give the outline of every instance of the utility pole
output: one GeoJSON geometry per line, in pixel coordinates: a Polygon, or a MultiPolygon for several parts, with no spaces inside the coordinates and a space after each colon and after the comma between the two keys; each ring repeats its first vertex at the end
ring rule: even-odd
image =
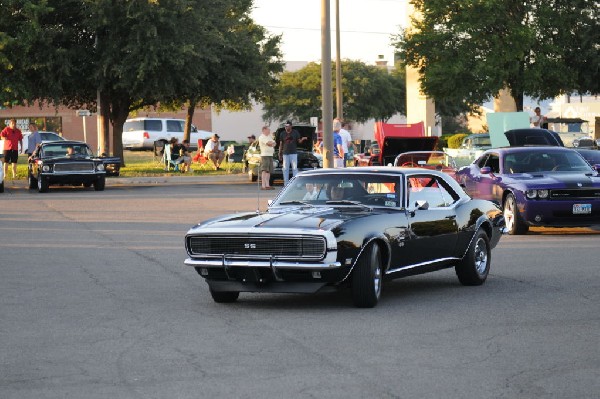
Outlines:
{"type": "Polygon", "coordinates": [[[342,82],[342,65],[341,61],[340,40],[340,32],[341,30],[340,25],[339,4],[339,0],[336,0],[336,112],[337,117],[342,121],[343,119],[343,105],[342,82]]]}
{"type": "Polygon", "coordinates": [[[322,89],[322,115],[323,137],[323,168],[332,168],[334,164],[333,161],[333,132],[332,128],[333,118],[332,95],[331,85],[332,81],[331,64],[330,13],[330,7],[329,0],[321,0],[322,4],[321,17],[321,21],[322,57],[321,61],[322,89]]]}

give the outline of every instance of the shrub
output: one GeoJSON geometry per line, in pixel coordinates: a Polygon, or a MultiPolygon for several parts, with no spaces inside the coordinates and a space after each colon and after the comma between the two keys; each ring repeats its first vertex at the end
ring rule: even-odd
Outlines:
{"type": "Polygon", "coordinates": [[[452,135],[452,136],[448,138],[448,148],[459,148],[462,143],[463,139],[468,136],[468,134],[460,133],[458,134],[452,135]]]}
{"type": "Polygon", "coordinates": [[[448,147],[448,141],[447,143],[448,136],[443,136],[438,138],[437,144],[435,149],[439,151],[443,151],[443,147],[444,148],[448,147]]]}

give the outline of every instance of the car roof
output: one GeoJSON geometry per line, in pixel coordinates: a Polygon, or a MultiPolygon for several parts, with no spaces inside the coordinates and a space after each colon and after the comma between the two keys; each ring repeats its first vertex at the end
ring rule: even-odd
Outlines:
{"type": "Polygon", "coordinates": [[[55,143],[59,143],[62,145],[80,145],[84,144],[86,145],[88,144],[82,141],[69,140],[65,140],[63,141],[57,141],[49,142],[45,142],[40,145],[44,146],[49,145],[54,145],[55,143]]]}
{"type": "MultiPolygon", "coordinates": [[[[366,167],[338,168],[326,168],[304,171],[298,174],[307,175],[325,175],[332,174],[330,175],[340,174],[349,175],[372,174],[387,174],[404,175],[412,173],[424,173],[424,169],[420,168],[402,168],[383,166],[370,166],[366,167]]],[[[431,171],[431,174],[447,177],[447,174],[433,170],[425,170],[429,174],[431,171]]]]}
{"type": "Polygon", "coordinates": [[[570,148],[553,146],[547,145],[549,146],[539,146],[517,147],[503,147],[491,149],[486,150],[483,154],[494,153],[494,152],[506,154],[507,153],[535,152],[571,152],[576,150],[570,148]]]}

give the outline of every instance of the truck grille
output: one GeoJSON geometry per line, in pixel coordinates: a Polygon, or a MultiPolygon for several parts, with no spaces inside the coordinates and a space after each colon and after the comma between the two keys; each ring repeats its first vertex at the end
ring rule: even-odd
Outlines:
{"type": "Polygon", "coordinates": [[[54,166],[54,173],[90,173],[94,172],[94,164],[91,162],[70,162],[68,163],[56,163],[54,166]]]}
{"type": "Polygon", "coordinates": [[[591,199],[593,198],[600,199],[600,189],[556,189],[550,191],[550,199],[556,200],[567,199],[591,199]]]}
{"type": "Polygon", "coordinates": [[[319,260],[325,258],[326,248],[326,241],[324,237],[316,236],[226,236],[205,235],[207,236],[193,236],[188,238],[188,247],[192,255],[199,256],[203,255],[207,256],[223,256],[239,258],[265,258],[273,256],[279,259],[286,259],[319,260]]]}

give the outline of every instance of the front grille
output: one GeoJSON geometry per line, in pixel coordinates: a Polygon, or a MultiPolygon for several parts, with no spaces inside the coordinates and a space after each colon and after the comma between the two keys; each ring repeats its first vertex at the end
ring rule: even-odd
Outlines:
{"type": "Polygon", "coordinates": [[[600,199],[600,189],[556,189],[550,191],[549,197],[554,200],[571,199],[594,199],[592,198],[600,199]]]}
{"type": "Polygon", "coordinates": [[[250,236],[207,235],[203,236],[193,236],[189,238],[189,248],[192,255],[200,256],[205,255],[234,257],[239,258],[265,258],[273,256],[279,259],[286,259],[319,260],[325,258],[326,246],[326,241],[324,237],[318,236],[250,236]]]}
{"type": "Polygon", "coordinates": [[[94,172],[94,164],[91,162],[71,162],[69,163],[56,163],[54,166],[54,172],[57,173],[73,172],[78,173],[89,173],[94,172]]]}

